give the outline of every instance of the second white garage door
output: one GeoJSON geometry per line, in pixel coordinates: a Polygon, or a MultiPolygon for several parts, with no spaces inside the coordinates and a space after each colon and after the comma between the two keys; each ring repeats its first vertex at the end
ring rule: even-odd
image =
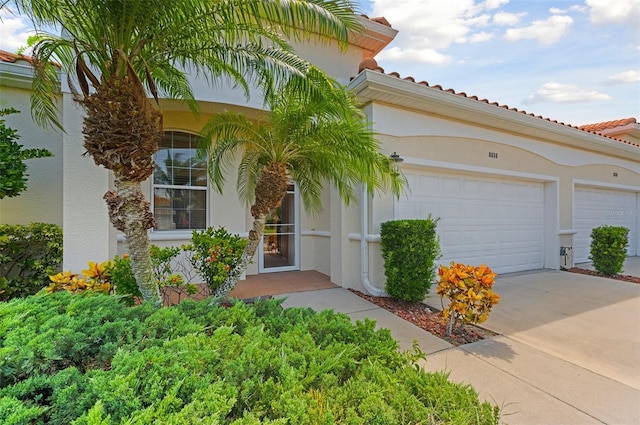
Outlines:
{"type": "Polygon", "coordinates": [[[591,238],[591,230],[602,225],[622,226],[630,229],[629,236],[628,256],[637,256],[638,236],[638,213],[636,193],[632,192],[605,189],[587,186],[576,186],[574,194],[574,227],[577,232],[574,238],[574,262],[578,263],[589,261],[591,238]]]}
{"type": "Polygon", "coordinates": [[[543,267],[544,249],[544,188],[542,183],[520,180],[488,178],[471,175],[435,173],[429,172],[406,172],[410,187],[409,195],[400,199],[396,206],[396,218],[426,218],[429,214],[440,219],[437,228],[441,241],[442,258],[438,261],[444,265],[454,261],[472,265],[488,264],[495,272],[502,273],[539,269],[543,267]]]}

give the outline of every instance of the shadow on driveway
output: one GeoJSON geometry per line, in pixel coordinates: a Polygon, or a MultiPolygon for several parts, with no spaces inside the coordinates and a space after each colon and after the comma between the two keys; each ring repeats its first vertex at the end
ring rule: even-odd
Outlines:
{"type": "Polygon", "coordinates": [[[494,308],[484,327],[512,339],[637,389],[640,389],[640,368],[637,363],[640,358],[640,285],[621,281],[561,271],[541,271],[529,273],[499,276],[494,286],[495,291],[501,296],[501,301],[494,308]]]}

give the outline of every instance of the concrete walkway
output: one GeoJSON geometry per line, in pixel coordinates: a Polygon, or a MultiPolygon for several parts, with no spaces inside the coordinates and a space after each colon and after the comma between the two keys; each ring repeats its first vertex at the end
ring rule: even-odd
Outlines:
{"type": "MultiPolygon", "coordinates": [[[[283,307],[305,306],[318,310],[330,308],[347,314],[355,320],[370,318],[376,320],[379,327],[389,328],[403,350],[411,349],[413,340],[417,340],[428,359],[421,365],[428,371],[448,370],[452,381],[472,384],[482,398],[502,407],[502,424],[640,424],[640,285],[561,271],[541,271],[529,273],[505,275],[496,280],[495,290],[503,297],[484,326],[500,334],[496,337],[457,348],[417,327],[341,288],[289,294],[283,307]]],[[[427,300],[439,308],[440,300],[427,300]]]]}

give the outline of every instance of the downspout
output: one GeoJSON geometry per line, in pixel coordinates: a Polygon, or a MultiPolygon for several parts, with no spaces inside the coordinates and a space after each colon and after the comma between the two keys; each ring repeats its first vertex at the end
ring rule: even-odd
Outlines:
{"type": "Polygon", "coordinates": [[[367,236],[369,232],[368,223],[368,198],[369,196],[366,185],[362,185],[362,189],[360,202],[361,206],[361,230],[360,234],[361,268],[361,282],[366,291],[373,296],[383,297],[387,297],[388,295],[384,290],[376,287],[372,284],[369,278],[369,253],[367,236]]]}

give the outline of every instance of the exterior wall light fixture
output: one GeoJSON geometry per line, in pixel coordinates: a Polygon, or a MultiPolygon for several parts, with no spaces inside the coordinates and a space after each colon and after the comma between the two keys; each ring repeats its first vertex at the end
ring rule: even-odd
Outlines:
{"type": "Polygon", "coordinates": [[[403,157],[402,159],[395,151],[390,155],[390,159],[395,162],[398,163],[400,163],[404,161],[403,157]]]}

